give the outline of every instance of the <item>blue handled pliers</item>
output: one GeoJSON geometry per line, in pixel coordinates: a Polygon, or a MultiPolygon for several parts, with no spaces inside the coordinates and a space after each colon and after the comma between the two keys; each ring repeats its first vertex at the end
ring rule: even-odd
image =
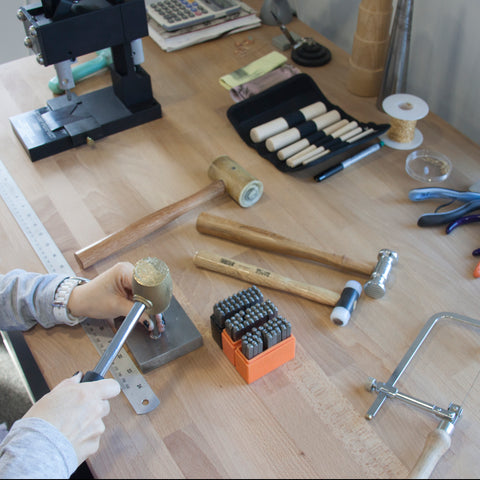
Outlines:
{"type": "Polygon", "coordinates": [[[437,208],[434,213],[424,214],[418,218],[417,225],[422,227],[431,226],[436,226],[451,222],[471,211],[480,210],[480,193],[468,191],[460,191],[437,187],[428,187],[410,190],[408,196],[411,201],[421,201],[438,198],[443,199],[448,199],[449,202],[437,208]],[[439,212],[440,209],[458,200],[465,203],[463,206],[444,212],[439,212]]]}

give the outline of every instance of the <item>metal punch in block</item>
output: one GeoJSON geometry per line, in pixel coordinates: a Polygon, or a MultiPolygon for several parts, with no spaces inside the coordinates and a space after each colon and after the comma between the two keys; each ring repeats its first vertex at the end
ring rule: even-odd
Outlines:
{"type": "Polygon", "coordinates": [[[212,336],[221,349],[222,347],[222,333],[225,327],[225,322],[235,314],[252,306],[263,301],[263,295],[259,288],[255,285],[253,286],[238,292],[216,303],[213,308],[213,312],[210,318],[211,330],[212,336]]]}
{"type": "Polygon", "coordinates": [[[212,320],[221,328],[224,328],[226,320],[242,310],[249,308],[258,303],[263,303],[263,295],[257,286],[253,285],[247,289],[242,290],[231,296],[215,304],[213,308],[212,320]]]}
{"type": "Polygon", "coordinates": [[[210,318],[213,339],[218,343],[227,358],[246,382],[251,383],[295,357],[295,338],[291,333],[292,329],[290,322],[278,315],[278,309],[272,301],[265,299],[262,293],[255,284],[251,287],[241,291],[215,304],[210,318]]]}
{"type": "MultiPolygon", "coordinates": [[[[147,373],[158,367],[176,359],[193,351],[203,345],[203,339],[200,333],[173,295],[168,309],[164,313],[164,319],[166,327],[160,338],[156,339],[151,339],[143,326],[137,325],[128,337],[126,343],[137,363],[142,373],[147,373]]],[[[117,327],[121,322],[121,318],[115,321],[117,327]]]]}

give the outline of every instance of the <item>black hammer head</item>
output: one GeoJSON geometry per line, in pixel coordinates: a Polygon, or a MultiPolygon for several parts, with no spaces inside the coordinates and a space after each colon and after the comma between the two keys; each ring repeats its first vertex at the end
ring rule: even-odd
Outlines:
{"type": "Polygon", "coordinates": [[[345,285],[340,297],[331,313],[330,318],[334,324],[341,326],[345,326],[350,320],[352,312],[356,307],[357,301],[361,294],[362,290],[361,284],[357,281],[353,280],[349,280],[345,285]]]}

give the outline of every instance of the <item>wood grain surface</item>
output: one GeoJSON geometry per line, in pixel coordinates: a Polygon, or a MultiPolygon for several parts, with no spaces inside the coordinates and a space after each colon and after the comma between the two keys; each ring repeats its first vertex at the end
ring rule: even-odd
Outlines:
{"type": "MultiPolygon", "coordinates": [[[[121,260],[134,262],[146,256],[157,256],[166,262],[172,274],[174,295],[204,337],[204,346],[145,375],[162,404],[147,416],[136,415],[123,394],[113,400],[99,452],[87,461],[96,478],[405,478],[416,463],[429,433],[439,424],[436,417],[389,399],[371,422],[364,417],[376,396],[364,388],[369,375],[385,383],[427,320],[437,312],[454,312],[476,318],[480,315],[479,280],[472,276],[477,261],[470,253],[480,246],[478,225],[467,225],[446,236],[445,227],[419,228],[416,223],[420,214],[433,211],[442,201],[410,202],[407,191],[424,186],[405,173],[405,158],[409,152],[384,148],[320,184],[312,180],[324,164],[291,174],[281,172],[242,141],[225,115],[233,101],[218,79],[272,51],[272,39],[281,33],[278,27],[265,26],[171,53],[164,52],[149,38],[144,39],[145,69],[152,78],[154,96],[163,107],[161,119],[32,163],[8,123],[11,116],[42,107],[52,95],[47,85],[55,69],[41,67],[32,56],[0,66],[1,158],[76,273],[91,278],[121,260]],[[339,327],[330,322],[331,307],[266,287],[261,289],[291,324],[296,340],[295,358],[249,385],[241,378],[212,337],[209,320],[215,303],[251,285],[244,281],[194,267],[194,252],[207,250],[340,293],[349,278],[365,283],[365,278],[307,261],[201,234],[194,225],[201,211],[271,231],[315,248],[374,264],[382,247],[397,251],[399,258],[385,296],[377,301],[362,294],[348,326],[339,327]],[[264,184],[264,194],[257,204],[244,209],[226,195],[207,202],[83,271],[73,253],[209,185],[207,168],[218,155],[228,155],[264,184]]],[[[453,434],[450,448],[432,472],[431,478],[477,478],[480,451],[479,382],[463,400],[479,369],[480,332],[446,324],[432,334],[396,386],[404,392],[447,409],[450,402],[462,403],[465,411],[453,434]]],[[[34,328],[24,336],[50,387],[79,370],[88,371],[98,362],[98,354],[81,327],[34,328]]],[[[389,123],[387,116],[375,107],[375,98],[357,97],[347,90],[348,54],[295,18],[287,27],[298,35],[311,36],[331,50],[332,61],[320,68],[299,67],[312,77],[329,100],[361,122],[389,123]]],[[[480,148],[432,112],[417,124],[424,137],[423,146],[437,150],[452,159],[453,172],[441,186],[464,190],[480,178],[480,148]]],[[[0,201],[0,268],[4,271],[18,267],[41,272],[45,270],[4,203],[0,201]]],[[[108,73],[101,73],[79,83],[75,90],[78,95],[110,84],[108,73]]],[[[247,2],[259,9],[261,1],[247,2]]],[[[331,160],[344,160],[348,153],[331,160]]]]}

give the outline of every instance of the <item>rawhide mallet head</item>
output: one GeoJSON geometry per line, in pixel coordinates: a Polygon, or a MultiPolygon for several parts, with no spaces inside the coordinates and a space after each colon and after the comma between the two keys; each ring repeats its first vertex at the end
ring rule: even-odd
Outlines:
{"type": "Polygon", "coordinates": [[[358,281],[352,280],[347,281],[339,299],[335,305],[331,313],[330,318],[334,324],[341,326],[347,325],[351,317],[352,312],[356,307],[358,298],[360,297],[362,290],[361,284],[358,281]]]}
{"type": "Polygon", "coordinates": [[[263,183],[256,179],[237,163],[225,154],[216,158],[209,167],[208,174],[209,178],[213,180],[222,180],[225,185],[226,192],[242,207],[249,207],[255,204],[261,197],[263,193],[263,183]]]}
{"type": "Polygon", "coordinates": [[[392,267],[398,263],[398,256],[397,252],[387,249],[381,249],[378,255],[378,261],[376,266],[371,275],[369,280],[365,283],[364,288],[365,294],[370,297],[376,299],[383,297],[386,292],[386,286],[392,267]]]}

